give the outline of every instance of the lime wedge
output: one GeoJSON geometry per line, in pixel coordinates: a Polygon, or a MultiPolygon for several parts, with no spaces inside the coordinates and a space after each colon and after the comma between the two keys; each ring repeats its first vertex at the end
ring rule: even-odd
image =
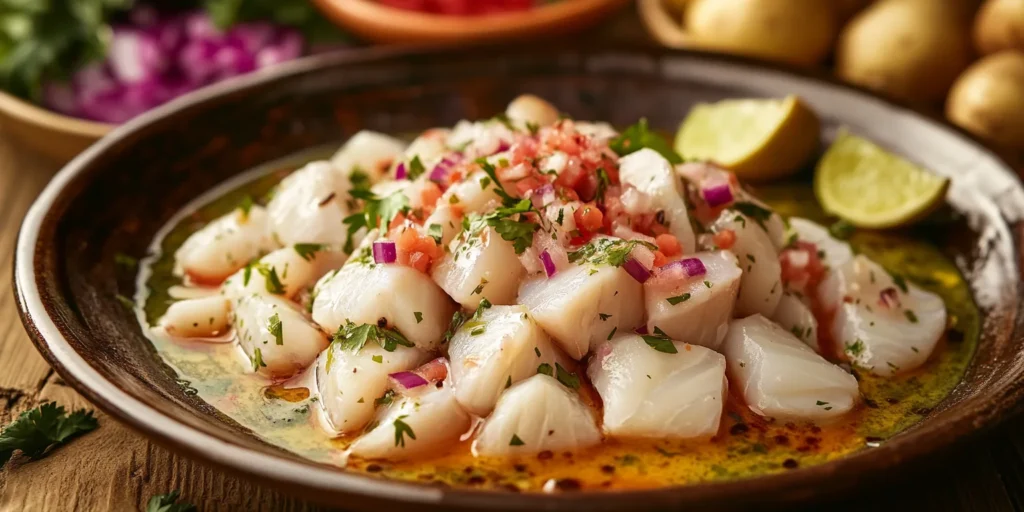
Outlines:
{"type": "Polygon", "coordinates": [[[815,114],[795,95],[781,99],[757,99],[727,100],[712,104],[700,104],[693,108],[680,127],[675,140],[675,149],[686,160],[711,161],[736,173],[741,180],[764,181],[784,177],[795,172],[810,159],[819,142],[819,123],[815,114]]]}
{"type": "Polygon", "coordinates": [[[859,227],[880,229],[909,224],[925,216],[943,203],[949,180],[929,172],[883,149],[868,140],[848,133],[844,128],[820,161],[816,170],[814,184],[816,196],[825,210],[859,227]]]}

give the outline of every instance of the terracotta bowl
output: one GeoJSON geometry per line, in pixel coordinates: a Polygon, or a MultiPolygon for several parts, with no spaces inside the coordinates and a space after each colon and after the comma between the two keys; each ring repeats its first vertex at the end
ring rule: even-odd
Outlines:
{"type": "Polygon", "coordinates": [[[74,118],[51,111],[0,91],[0,124],[5,132],[26,146],[61,163],[66,162],[113,129],[113,125],[74,118]]]}
{"type": "Polygon", "coordinates": [[[138,117],[89,148],[56,176],[27,214],[16,248],[15,278],[20,316],[37,347],[65,380],[107,412],[172,449],[305,497],[358,510],[445,510],[592,511],[674,509],[724,510],[767,505],[786,505],[881,481],[899,468],[992,425],[1009,414],[1024,396],[1024,343],[1019,272],[1024,190],[1008,167],[984,147],[952,127],[846,85],[721,56],[661,50],[519,48],[514,52],[483,49],[467,53],[408,53],[379,49],[307,58],[265,73],[210,87],[138,117]],[[377,479],[314,463],[265,443],[182,388],[116,296],[134,294],[134,273],[114,263],[117,252],[142,257],[155,232],[194,196],[254,166],[322,143],[336,144],[362,128],[405,134],[467,118],[492,117],[512,98],[525,91],[545,97],[575,117],[626,125],[645,115],[653,126],[670,131],[693,103],[730,97],[800,95],[820,114],[826,141],[841,123],[953,180],[948,201],[965,219],[936,233],[935,242],[959,264],[984,312],[983,337],[962,384],[919,423],[885,443],[829,463],[751,479],[642,491],[546,495],[475,491],[377,479]]]}
{"type": "Polygon", "coordinates": [[[485,16],[465,17],[435,15],[385,6],[371,0],[312,0],[325,15],[352,32],[371,41],[385,43],[464,43],[474,41],[520,40],[540,36],[562,35],[589,27],[628,2],[628,0],[566,0],[525,11],[485,16]]]}

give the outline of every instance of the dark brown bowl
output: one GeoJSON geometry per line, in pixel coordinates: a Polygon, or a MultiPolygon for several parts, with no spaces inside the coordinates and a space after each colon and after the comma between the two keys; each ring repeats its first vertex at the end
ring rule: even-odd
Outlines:
{"type": "Polygon", "coordinates": [[[65,167],[34,204],[22,227],[16,253],[15,280],[22,319],[38,348],[66,381],[109,413],[173,449],[309,498],[355,509],[395,508],[521,510],[640,510],[699,505],[701,510],[736,509],[752,504],[790,504],[862,484],[991,425],[1011,412],[1023,396],[1024,358],[1019,273],[1024,192],[1011,170],[989,151],[954,128],[851,87],[735,59],[688,52],[521,49],[514,53],[488,49],[456,54],[375,50],[355,54],[313,57],[281,67],[277,71],[211,87],[142,116],[115,131],[65,167]],[[966,219],[941,230],[936,239],[964,271],[985,314],[982,341],[962,384],[923,421],[883,445],[822,465],[754,479],[645,491],[543,495],[459,490],[377,479],[314,463],[265,443],[200,400],[185,393],[116,296],[133,294],[133,275],[114,264],[117,252],[142,257],[156,231],[193,196],[251,167],[315,145],[340,141],[363,127],[386,132],[411,132],[468,118],[491,117],[513,97],[526,91],[545,97],[575,117],[626,125],[645,115],[654,126],[671,131],[693,102],[727,97],[800,95],[820,114],[827,139],[841,123],[952,179],[948,202],[966,219]]]}

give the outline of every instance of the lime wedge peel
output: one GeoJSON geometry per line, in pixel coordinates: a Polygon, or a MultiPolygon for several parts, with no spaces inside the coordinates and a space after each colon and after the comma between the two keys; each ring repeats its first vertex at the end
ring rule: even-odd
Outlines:
{"type": "Polygon", "coordinates": [[[675,149],[685,160],[711,161],[736,173],[741,180],[764,181],[780,178],[796,172],[811,158],[819,143],[819,121],[815,114],[797,96],[789,96],[783,99],[750,99],[726,100],[711,104],[700,104],[694,107],[681,125],[675,140],[675,149]]]}
{"type": "Polygon", "coordinates": [[[844,127],[819,162],[814,179],[815,193],[824,210],[862,228],[883,229],[907,225],[924,217],[943,204],[950,179],[933,174],[861,137],[851,134],[844,127]]]}

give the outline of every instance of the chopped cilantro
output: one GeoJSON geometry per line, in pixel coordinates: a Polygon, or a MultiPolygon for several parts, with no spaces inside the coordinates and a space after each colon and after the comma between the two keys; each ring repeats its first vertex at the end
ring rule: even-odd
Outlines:
{"type": "Polygon", "coordinates": [[[553,369],[551,365],[547,363],[543,363],[538,366],[537,371],[538,374],[542,374],[550,376],[553,376],[553,369]]]}
{"type": "Polygon", "coordinates": [[[383,356],[381,355],[375,355],[371,357],[372,361],[379,364],[382,364],[383,360],[383,356]]]}
{"type": "Polygon", "coordinates": [[[313,261],[317,252],[325,249],[326,245],[322,244],[306,243],[299,243],[294,245],[295,252],[306,261],[313,261]]]}
{"type": "Polygon", "coordinates": [[[890,273],[890,275],[893,280],[895,285],[904,293],[908,293],[908,287],[905,278],[901,275],[894,273],[890,273]]]}
{"type": "Polygon", "coordinates": [[[242,220],[248,220],[249,215],[254,204],[253,198],[249,195],[245,195],[240,202],[237,208],[241,213],[242,220]]]}
{"type": "Polygon", "coordinates": [[[602,321],[606,321],[608,319],[612,317],[612,315],[611,314],[599,313],[599,316],[602,321]]]}
{"type": "Polygon", "coordinates": [[[283,325],[277,312],[275,312],[269,319],[267,328],[269,333],[274,336],[276,345],[283,345],[283,325]]]}
{"type": "Polygon", "coordinates": [[[251,360],[253,367],[253,371],[258,371],[260,367],[267,367],[266,363],[263,360],[261,351],[259,348],[255,348],[251,360]]]}
{"type": "Polygon", "coordinates": [[[353,249],[353,236],[362,228],[369,230],[388,225],[397,215],[409,210],[409,201],[402,191],[398,191],[386,197],[380,197],[368,190],[351,190],[353,198],[364,200],[364,205],[362,211],[348,216],[342,221],[347,227],[347,237],[344,249],[346,253],[351,253],[353,249]]]}
{"type": "Polygon", "coordinates": [[[908,310],[903,311],[907,319],[912,323],[918,323],[918,319],[914,311],[908,309],[908,310]]]}
{"type": "Polygon", "coordinates": [[[427,234],[440,246],[443,240],[443,227],[439,224],[430,224],[428,227],[427,234]]]}
{"type": "Polygon", "coordinates": [[[614,336],[617,330],[617,326],[610,331],[606,339],[610,341],[614,336]]]}
{"type": "Polygon", "coordinates": [[[417,323],[418,324],[422,322],[423,315],[422,317],[422,312],[417,311],[413,313],[417,323]]]}
{"type": "Polygon", "coordinates": [[[511,446],[521,446],[525,444],[516,434],[513,434],[509,444],[511,446]]]}
{"type": "Polygon", "coordinates": [[[471,295],[476,295],[481,294],[483,290],[488,283],[487,279],[482,277],[479,284],[478,285],[473,291],[471,295]]]}
{"type": "Polygon", "coordinates": [[[830,234],[837,239],[844,240],[848,239],[854,232],[856,228],[848,222],[840,219],[829,226],[829,230],[830,234]]]}
{"type": "Polygon", "coordinates": [[[395,446],[405,447],[405,440],[404,436],[406,435],[411,439],[415,441],[416,437],[411,427],[402,420],[409,415],[402,415],[394,420],[395,434],[395,446]]]}
{"type": "Polygon", "coordinates": [[[375,407],[383,405],[384,406],[391,405],[393,402],[395,393],[393,389],[389,389],[380,397],[374,400],[374,405],[375,407]]]}
{"type": "Polygon", "coordinates": [[[578,389],[580,386],[580,378],[574,373],[570,372],[556,362],[555,364],[556,372],[556,378],[560,383],[572,389],[578,389]]]}
{"type": "Polygon", "coordinates": [[[746,216],[756,221],[761,228],[767,230],[765,222],[769,220],[773,214],[771,211],[752,202],[744,201],[734,203],[731,207],[746,216]]]}
{"type": "Polygon", "coordinates": [[[643,335],[641,336],[645,343],[655,350],[665,353],[674,354],[678,352],[678,351],[671,339],[659,328],[655,326],[653,335],[643,335]]]}
{"type": "Polygon", "coordinates": [[[657,246],[648,242],[640,240],[626,240],[610,238],[599,238],[594,240],[575,251],[568,253],[570,263],[584,262],[596,265],[606,264],[612,266],[619,267],[623,265],[634,248],[638,245],[642,245],[652,250],[657,250],[657,246]]]}
{"type": "Polygon", "coordinates": [[[48,448],[65,443],[74,437],[97,428],[97,421],[92,412],[81,408],[68,415],[63,406],[59,406],[54,402],[46,402],[36,408],[21,413],[19,417],[0,431],[0,467],[4,466],[11,458],[16,450],[20,450],[24,456],[30,459],[38,459],[45,455],[48,448]]]}
{"type": "Polygon", "coordinates": [[[688,301],[691,297],[691,293],[685,293],[678,296],[670,297],[665,300],[671,305],[676,305],[683,302],[688,301]]]}
{"type": "Polygon", "coordinates": [[[416,346],[396,330],[379,327],[374,324],[367,324],[357,325],[350,321],[339,327],[338,331],[333,335],[333,343],[339,343],[340,348],[357,352],[369,341],[375,342],[388,352],[392,352],[399,346],[411,347],[416,346]]]}
{"type": "Polygon", "coordinates": [[[859,356],[865,350],[865,346],[862,340],[858,339],[853,343],[847,343],[845,347],[845,352],[854,357],[859,356]]]}
{"type": "Polygon", "coordinates": [[[425,172],[425,168],[420,159],[418,154],[411,159],[407,173],[407,179],[411,181],[417,179],[425,172]]]}
{"type": "Polygon", "coordinates": [[[265,286],[268,293],[277,295],[281,295],[285,293],[284,287],[279,278],[275,268],[263,263],[258,263],[252,266],[265,278],[265,286]]]}
{"type": "Polygon", "coordinates": [[[703,281],[703,282],[706,287],[710,289],[713,285],[710,281],[706,280],[703,281]]]}
{"type": "Polygon", "coordinates": [[[489,163],[485,157],[481,157],[474,161],[476,162],[487,175],[495,184],[495,192],[503,201],[506,206],[514,204],[518,201],[505,191],[497,177],[496,173],[496,169],[493,165],[489,163]]]}
{"type": "Polygon", "coordinates": [[[459,309],[453,315],[450,321],[448,329],[445,332],[442,339],[443,343],[448,343],[455,334],[467,320],[469,317],[459,309]]]}
{"type": "Polygon", "coordinates": [[[486,226],[492,227],[503,239],[512,243],[517,254],[521,254],[532,245],[534,233],[539,229],[538,225],[530,221],[521,214],[533,211],[531,201],[524,199],[508,207],[500,207],[489,213],[483,215],[475,214],[466,217],[463,221],[463,229],[467,231],[464,236],[468,237],[477,234],[486,226]]]}

